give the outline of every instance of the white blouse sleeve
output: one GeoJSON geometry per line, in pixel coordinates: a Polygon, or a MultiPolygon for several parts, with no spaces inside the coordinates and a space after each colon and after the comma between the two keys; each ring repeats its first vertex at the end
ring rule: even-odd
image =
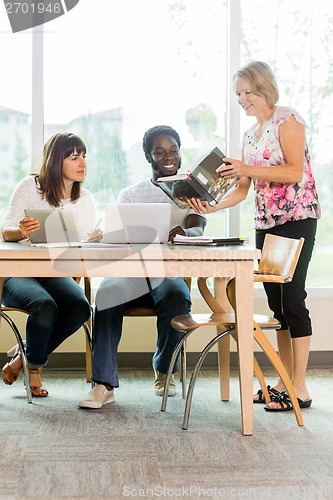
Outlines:
{"type": "Polygon", "coordinates": [[[9,202],[8,208],[1,226],[1,236],[3,229],[7,226],[18,227],[20,221],[24,216],[24,210],[28,208],[37,207],[41,206],[42,202],[42,198],[35,184],[35,177],[29,176],[22,179],[15,187],[9,202]]]}
{"type": "Polygon", "coordinates": [[[94,227],[97,221],[96,208],[95,202],[93,197],[91,193],[86,189],[82,189],[80,198],[72,205],[75,207],[78,222],[81,239],[87,239],[88,234],[94,227]]]}

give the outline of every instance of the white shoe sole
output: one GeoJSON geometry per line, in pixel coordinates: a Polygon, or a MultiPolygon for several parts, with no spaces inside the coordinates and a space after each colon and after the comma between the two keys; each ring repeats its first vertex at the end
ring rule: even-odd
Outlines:
{"type": "Polygon", "coordinates": [[[115,397],[113,396],[104,401],[105,402],[97,402],[91,401],[85,400],[87,401],[82,401],[79,403],[79,407],[81,408],[96,409],[100,409],[102,406],[115,401],[115,397]]]}

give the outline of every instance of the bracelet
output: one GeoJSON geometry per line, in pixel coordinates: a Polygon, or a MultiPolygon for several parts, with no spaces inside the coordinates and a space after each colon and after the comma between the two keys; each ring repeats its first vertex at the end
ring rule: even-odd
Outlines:
{"type": "Polygon", "coordinates": [[[23,240],[28,239],[29,239],[29,235],[27,236],[25,236],[20,227],[21,221],[20,222],[18,228],[20,232],[21,236],[21,239],[19,241],[23,239],[23,240]]]}
{"type": "Polygon", "coordinates": [[[25,238],[25,237],[21,231],[20,230],[21,236],[20,240],[26,239],[25,238]]]}
{"type": "Polygon", "coordinates": [[[25,236],[19,228],[21,234],[21,238],[22,236],[21,240],[24,239],[22,240],[29,239],[29,236],[25,236]]]}

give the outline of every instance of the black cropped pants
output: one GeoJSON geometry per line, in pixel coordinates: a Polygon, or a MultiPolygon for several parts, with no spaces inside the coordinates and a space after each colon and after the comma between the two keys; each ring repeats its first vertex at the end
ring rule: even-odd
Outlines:
{"type": "Polygon", "coordinates": [[[268,300],[268,304],[274,315],[281,325],[281,330],[286,330],[288,329],[292,338],[298,338],[312,335],[312,327],[308,309],[306,308],[305,301],[307,295],[305,287],[307,272],[315,241],[315,237],[317,228],[317,219],[307,219],[303,220],[287,222],[281,225],[265,230],[256,230],[256,247],[260,249],[262,248],[265,236],[268,233],[280,236],[298,239],[303,236],[305,240],[295,271],[292,282],[283,284],[263,283],[268,300]]]}

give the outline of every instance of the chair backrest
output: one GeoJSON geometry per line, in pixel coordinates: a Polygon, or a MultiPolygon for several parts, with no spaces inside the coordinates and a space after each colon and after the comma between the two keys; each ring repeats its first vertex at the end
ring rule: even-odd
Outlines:
{"type": "Polygon", "coordinates": [[[266,234],[261,254],[258,270],[258,274],[265,275],[274,275],[282,277],[284,282],[291,281],[293,276],[304,241],[304,238],[296,239],[283,237],[270,234],[266,234]]]}
{"type": "MultiPolygon", "coordinates": [[[[266,234],[259,264],[258,271],[254,271],[254,282],[288,283],[292,280],[294,273],[301,251],[304,242],[304,238],[294,239],[278,236],[270,234],[266,234]]],[[[233,308],[235,308],[235,280],[233,277],[227,284],[226,290],[228,299],[233,308]]]]}

